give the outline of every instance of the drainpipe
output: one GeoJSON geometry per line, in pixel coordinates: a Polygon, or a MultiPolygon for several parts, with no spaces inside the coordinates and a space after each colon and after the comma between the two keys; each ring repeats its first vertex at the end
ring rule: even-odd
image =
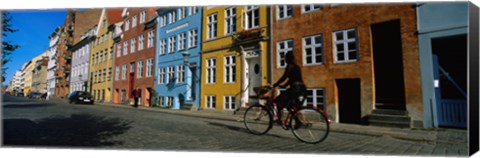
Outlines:
{"type": "Polygon", "coordinates": [[[267,57],[271,60],[267,61],[268,66],[268,70],[267,74],[269,75],[268,82],[270,84],[272,84],[273,80],[273,67],[272,63],[273,59],[273,51],[272,37],[273,39],[272,28],[273,27],[272,25],[273,21],[271,15],[274,15],[270,12],[272,12],[271,6],[266,8],[268,8],[267,15],[267,17],[269,20],[268,28],[269,42],[270,47],[269,48],[267,56],[267,57]]]}

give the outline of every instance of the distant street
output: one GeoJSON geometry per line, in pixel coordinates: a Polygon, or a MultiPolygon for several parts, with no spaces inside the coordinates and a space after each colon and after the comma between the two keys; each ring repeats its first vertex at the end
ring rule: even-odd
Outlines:
{"type": "Polygon", "coordinates": [[[386,154],[391,155],[436,155],[463,156],[467,154],[467,150],[458,150],[458,152],[452,152],[444,149],[452,147],[427,142],[402,140],[386,136],[379,137],[332,132],[324,142],[315,145],[305,144],[297,140],[290,131],[285,131],[276,125],[268,134],[261,136],[256,136],[248,133],[242,122],[209,119],[133,109],[96,105],[69,104],[59,101],[53,102],[27,99],[22,97],[4,96],[3,104],[4,146],[11,147],[58,147],[100,149],[98,148],[113,149],[198,151],[247,152],[264,152],[275,153],[279,152],[296,153],[342,153],[367,155],[371,154],[380,155],[386,154]]]}

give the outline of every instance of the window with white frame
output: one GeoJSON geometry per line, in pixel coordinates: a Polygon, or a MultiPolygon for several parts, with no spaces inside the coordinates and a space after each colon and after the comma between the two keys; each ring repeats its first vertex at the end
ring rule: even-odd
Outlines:
{"type": "Polygon", "coordinates": [[[158,76],[158,84],[163,84],[165,81],[165,68],[161,67],[163,68],[159,68],[158,71],[159,71],[158,76]]]}
{"type": "Polygon", "coordinates": [[[180,33],[178,36],[178,50],[183,50],[185,49],[185,45],[186,41],[185,33],[180,33]]]}
{"type": "Polygon", "coordinates": [[[277,60],[277,67],[281,68],[286,66],[286,62],[285,57],[286,53],[291,52],[293,53],[293,41],[291,40],[285,40],[287,41],[282,41],[277,43],[277,53],[278,51],[277,60]]]}
{"type": "Polygon", "coordinates": [[[139,39],[138,46],[138,50],[143,50],[144,48],[144,35],[143,34],[138,37],[139,39]]]}
{"type": "Polygon", "coordinates": [[[97,64],[99,63],[99,54],[97,53],[96,52],[95,57],[94,63],[97,64]]]}
{"type": "Polygon", "coordinates": [[[140,23],[144,23],[146,20],[146,11],[142,11],[140,14],[140,23]]]}
{"type": "Polygon", "coordinates": [[[166,26],[167,22],[167,15],[164,15],[160,17],[160,27],[162,27],[166,26]]]}
{"type": "Polygon", "coordinates": [[[104,61],[107,61],[108,57],[108,49],[105,49],[104,52],[104,61]]]}
{"type": "Polygon", "coordinates": [[[306,37],[303,38],[303,55],[304,57],[303,62],[305,65],[314,64],[319,64],[323,63],[323,41],[322,36],[320,33],[319,35],[315,35],[306,37]]]}
{"type": "Polygon", "coordinates": [[[334,56],[335,62],[339,63],[342,62],[352,62],[357,61],[358,57],[356,30],[354,29],[347,29],[349,30],[345,30],[337,31],[333,33],[334,43],[334,56]]]}
{"type": "Polygon", "coordinates": [[[181,83],[185,82],[185,74],[184,65],[178,65],[177,68],[177,83],[181,83]]]}
{"type": "Polygon", "coordinates": [[[129,30],[130,20],[126,20],[125,25],[125,29],[123,30],[128,31],[129,30]]]}
{"type": "Polygon", "coordinates": [[[174,102],[174,97],[170,96],[166,97],[167,99],[167,105],[166,103],[167,107],[172,107],[174,102]]]}
{"type": "Polygon", "coordinates": [[[175,36],[170,36],[172,37],[169,37],[168,45],[169,49],[168,47],[169,51],[167,52],[172,53],[175,51],[175,40],[176,42],[175,36]]]}
{"type": "Polygon", "coordinates": [[[143,77],[143,60],[141,60],[137,62],[137,70],[138,68],[137,73],[137,78],[139,78],[143,77]]]}
{"type": "Polygon", "coordinates": [[[169,18],[170,16],[169,23],[169,24],[174,23],[176,20],[176,15],[175,11],[173,11],[169,13],[169,18]]]}
{"type": "Polygon", "coordinates": [[[208,16],[207,27],[208,28],[207,31],[207,39],[211,39],[216,38],[217,34],[217,15],[216,13],[208,16]]]}
{"type": "Polygon", "coordinates": [[[307,89],[306,92],[306,102],[304,103],[305,105],[309,104],[314,106],[315,107],[321,107],[323,110],[325,107],[325,92],[323,88],[314,88],[310,89],[307,89]]]}
{"type": "Polygon", "coordinates": [[[165,102],[164,104],[164,96],[159,96],[158,99],[158,106],[164,106],[165,102]]]}
{"type": "Polygon", "coordinates": [[[236,108],[235,101],[235,97],[233,96],[224,96],[224,109],[229,110],[234,110],[236,108]]]}
{"type": "Polygon", "coordinates": [[[159,51],[160,55],[162,55],[166,53],[166,40],[165,39],[161,39],[160,42],[160,46],[159,51]]]}
{"type": "Polygon", "coordinates": [[[249,29],[254,28],[259,26],[260,21],[259,6],[246,6],[245,16],[245,29],[249,29]]]}
{"type": "Polygon", "coordinates": [[[135,15],[132,19],[132,28],[136,27],[137,23],[137,15],[135,15]]]}
{"type": "Polygon", "coordinates": [[[122,80],[126,80],[127,72],[127,65],[125,64],[123,65],[122,66],[122,80]]]}
{"type": "Polygon", "coordinates": [[[136,46],[136,38],[132,38],[131,41],[131,48],[130,52],[133,53],[135,52],[136,46]]]}
{"type": "Polygon", "coordinates": [[[148,32],[147,39],[148,37],[147,42],[147,48],[155,47],[154,46],[154,36],[155,38],[154,30],[152,30],[148,32]]]}
{"type": "Polygon", "coordinates": [[[103,51],[101,51],[99,55],[99,58],[98,63],[101,63],[103,60],[103,51]]]}
{"type": "Polygon", "coordinates": [[[174,83],[175,81],[174,72],[175,74],[174,68],[175,67],[172,66],[168,67],[167,71],[168,83],[174,83]]]}
{"type": "Polygon", "coordinates": [[[225,59],[224,63],[225,67],[224,68],[225,74],[224,78],[226,83],[231,83],[235,82],[236,74],[236,63],[235,56],[233,55],[231,56],[226,56],[225,59]]]}
{"type": "Polygon", "coordinates": [[[230,7],[232,8],[227,8],[225,11],[226,18],[225,19],[225,34],[231,34],[235,32],[236,32],[236,8],[234,7],[230,7]]]}
{"type": "Polygon", "coordinates": [[[106,81],[107,79],[107,69],[103,69],[103,80],[101,81],[106,81]]]}
{"type": "Polygon", "coordinates": [[[111,66],[108,70],[108,81],[111,81],[113,76],[112,75],[112,68],[111,66]]]}
{"type": "Polygon", "coordinates": [[[311,12],[316,10],[320,10],[321,9],[321,5],[307,4],[306,5],[302,5],[302,13],[306,13],[311,12]]]}
{"type": "Polygon", "coordinates": [[[178,9],[179,13],[179,20],[184,19],[186,16],[186,7],[182,7],[178,9]]]}
{"type": "Polygon", "coordinates": [[[293,6],[291,5],[278,5],[277,8],[277,19],[282,19],[290,17],[293,15],[293,6]]]}
{"type": "Polygon", "coordinates": [[[191,48],[196,46],[197,42],[197,31],[198,30],[194,29],[189,31],[189,35],[187,36],[189,36],[188,47],[191,48]]]}
{"type": "Polygon", "coordinates": [[[216,96],[212,95],[207,95],[206,98],[206,108],[212,109],[216,108],[216,96]]]}
{"type": "Polygon", "coordinates": [[[189,15],[193,15],[197,13],[198,11],[197,12],[197,7],[193,6],[194,7],[190,7],[189,14],[189,15]]]}
{"type": "Polygon", "coordinates": [[[134,73],[135,67],[135,62],[131,62],[130,65],[130,73],[134,73]]]}
{"type": "Polygon", "coordinates": [[[124,44],[123,55],[127,55],[128,53],[128,41],[124,41],[124,44]]]}
{"type": "Polygon", "coordinates": [[[152,76],[153,64],[153,58],[148,58],[150,59],[147,59],[146,76],[146,77],[150,77],[152,76]]]}
{"type": "Polygon", "coordinates": [[[209,58],[211,59],[207,59],[206,66],[206,83],[215,83],[216,77],[216,59],[214,58],[209,58]]]}
{"type": "Polygon", "coordinates": [[[119,44],[117,46],[117,57],[120,57],[121,55],[122,50],[122,46],[123,45],[119,44]]]}

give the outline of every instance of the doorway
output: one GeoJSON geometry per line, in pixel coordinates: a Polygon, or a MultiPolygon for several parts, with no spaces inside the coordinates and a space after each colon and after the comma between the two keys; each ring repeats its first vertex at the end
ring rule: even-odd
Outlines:
{"type": "Polygon", "coordinates": [[[337,79],[336,81],[338,101],[339,121],[341,123],[347,123],[360,124],[362,119],[361,116],[361,104],[360,79],[356,78],[357,79],[337,79]]]}
{"type": "Polygon", "coordinates": [[[405,102],[405,89],[403,65],[402,48],[400,25],[400,20],[395,20],[371,25],[373,52],[375,88],[376,104],[376,108],[381,109],[389,109],[404,110],[406,109],[405,102]]]}
{"type": "Polygon", "coordinates": [[[247,93],[248,99],[250,103],[258,101],[256,94],[254,90],[254,87],[260,87],[261,85],[261,79],[262,81],[261,74],[260,57],[253,57],[247,59],[247,64],[245,67],[246,78],[248,79],[247,83],[246,83],[248,86],[247,93]]]}

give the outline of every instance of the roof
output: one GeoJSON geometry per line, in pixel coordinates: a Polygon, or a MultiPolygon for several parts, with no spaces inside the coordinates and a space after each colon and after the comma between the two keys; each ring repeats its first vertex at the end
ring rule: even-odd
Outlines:
{"type": "Polygon", "coordinates": [[[107,9],[107,13],[108,21],[109,25],[110,25],[114,24],[123,20],[122,17],[122,13],[124,9],[122,8],[114,8],[110,9],[107,9]]]}

